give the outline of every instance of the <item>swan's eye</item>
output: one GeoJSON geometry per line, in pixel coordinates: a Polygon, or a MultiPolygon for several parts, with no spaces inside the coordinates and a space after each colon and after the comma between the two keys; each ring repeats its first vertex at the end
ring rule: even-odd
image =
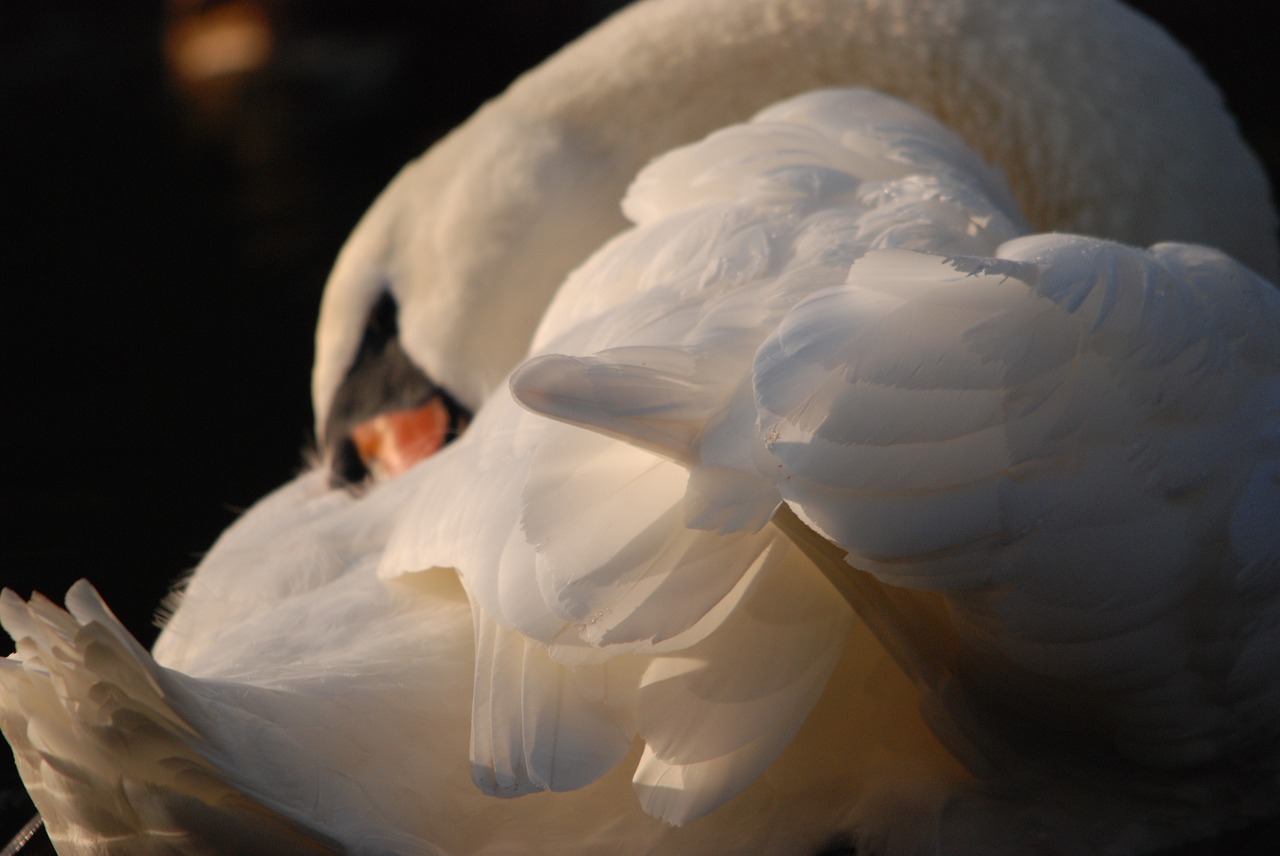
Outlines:
{"type": "Polygon", "coordinates": [[[384,294],[370,314],[356,360],[338,389],[324,431],[322,450],[334,486],[357,485],[371,478],[380,479],[397,475],[441,448],[465,429],[471,414],[449,394],[430,380],[407,356],[398,341],[397,306],[389,294],[384,294]]]}

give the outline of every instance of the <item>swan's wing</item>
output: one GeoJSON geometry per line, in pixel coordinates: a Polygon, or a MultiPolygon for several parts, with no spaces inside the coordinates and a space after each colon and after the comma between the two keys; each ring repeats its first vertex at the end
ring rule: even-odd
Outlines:
{"type": "Polygon", "coordinates": [[[551,659],[544,644],[498,623],[489,613],[477,609],[475,680],[470,752],[473,781],[487,793],[508,798],[542,790],[565,791],[586,786],[611,769],[631,750],[634,733],[627,725],[629,701],[634,697],[635,663],[603,663],[569,670],[551,659]]]}
{"type": "Polygon", "coordinates": [[[703,142],[668,154],[639,176],[625,203],[641,226],[606,247],[567,281],[544,321],[536,340],[542,353],[513,374],[512,391],[523,404],[540,413],[620,438],[693,469],[685,511],[688,525],[724,532],[762,527],[777,504],[776,492],[753,474],[758,453],[744,429],[753,419],[748,365],[756,349],[794,303],[814,291],[844,282],[850,265],[868,250],[887,247],[967,254],[988,254],[1022,228],[999,179],[950,133],[914,109],[871,92],[844,90],[815,93],[769,108],[751,123],[716,133],[703,142]]]}
{"type": "MultiPolygon", "coordinates": [[[[568,277],[542,319],[533,343],[532,353],[563,353],[572,346],[588,354],[619,344],[619,323],[624,331],[655,327],[690,332],[689,311],[702,316],[699,308],[708,298],[778,274],[781,269],[848,264],[868,248],[888,246],[970,254],[991,252],[999,243],[1027,230],[1000,175],[941,124],[900,101],[863,89],[817,91],[771,106],[746,123],[720,130],[700,142],[667,153],[639,173],[622,204],[637,228],[614,239],[568,277]],[[631,322],[615,312],[622,301],[647,293],[651,297],[627,309],[631,322]]],[[[766,312],[769,303],[757,300],[736,305],[766,312]]]]}
{"type": "MultiPolygon", "coordinates": [[[[739,480],[731,498],[723,485],[737,463],[729,442],[715,477],[687,469],[690,447],[719,410],[750,411],[750,356],[798,293],[842,281],[851,261],[877,242],[987,250],[1014,233],[1016,222],[982,193],[1000,194],[1000,183],[949,133],[911,109],[869,92],[821,93],[767,112],[758,120],[656,164],[626,204],[647,226],[615,242],[567,283],[537,334],[542,351],[595,357],[617,368],[639,364],[632,383],[616,372],[605,381],[620,406],[647,411],[650,432],[639,447],[535,417],[503,395],[490,400],[464,438],[421,469],[432,476],[402,512],[380,564],[384,579],[441,568],[457,568],[476,611],[478,652],[472,744],[477,781],[492,792],[511,793],[583,783],[603,774],[634,735],[650,749],[638,779],[650,807],[672,821],[690,819],[733,795],[783,748],[820,691],[846,636],[844,607],[829,596],[779,600],[773,593],[798,565],[766,522],[781,497],[755,474],[739,480]],[[663,706],[702,726],[670,732],[664,717],[640,714],[663,706]],[[599,671],[613,688],[601,702],[599,671]],[[735,736],[718,742],[702,739],[709,732],[735,736]],[[795,675],[779,664],[805,662],[795,675]]],[[[526,402],[536,397],[543,381],[526,372],[515,388],[526,402]]]]}
{"type": "Polygon", "coordinates": [[[1276,573],[1280,534],[1273,524],[1280,505],[1276,475],[1280,456],[1280,302],[1272,287],[1222,255],[1200,247],[1161,244],[1147,252],[1065,235],[1011,241],[994,259],[956,259],[896,252],[872,253],[854,265],[847,284],[815,295],[797,306],[756,356],[754,374],[761,438],[787,475],[778,488],[801,516],[885,584],[941,592],[973,658],[961,666],[971,684],[1034,716],[1051,697],[1061,710],[1107,732],[1124,756],[1161,767],[1187,766],[1239,753],[1273,727],[1277,699],[1258,669],[1278,648],[1276,573]],[[1021,697],[1006,688],[1039,686],[1021,697]]]}
{"type": "Polygon", "coordinates": [[[791,584],[797,558],[769,531],[727,536],[685,527],[683,508],[687,473],[674,463],[633,447],[538,418],[510,402],[491,401],[464,439],[427,465],[437,479],[458,476],[459,495],[444,507],[429,490],[403,518],[383,555],[382,573],[388,580],[458,569],[473,603],[476,643],[471,732],[473,779],[487,792],[504,796],[581,787],[606,774],[630,751],[637,736],[649,747],[635,781],[649,810],[674,823],[697,817],[739,792],[784,747],[819,694],[841,648],[849,620],[842,605],[828,597],[821,579],[807,566],[808,582],[791,584]]]}
{"type": "Polygon", "coordinates": [[[646,746],[633,780],[646,812],[678,825],[709,812],[758,776],[788,744],[825,687],[848,633],[849,616],[835,604],[825,581],[793,547],[775,538],[740,605],[727,613],[715,632],[673,656],[653,658],[642,678],[636,704],[637,728],[646,746]]]}
{"type": "Polygon", "coordinates": [[[430,557],[451,554],[477,609],[484,657],[477,670],[477,718],[472,727],[478,780],[499,793],[547,787],[556,753],[578,758],[584,767],[561,781],[585,780],[604,772],[618,734],[639,736],[647,749],[636,779],[649,809],[680,823],[704,813],[745,786],[784,747],[817,697],[844,642],[847,613],[767,522],[782,497],[752,466],[751,358],[763,337],[805,293],[844,281],[850,263],[873,245],[991,249],[1016,231],[1016,222],[984,193],[1000,196],[999,181],[947,132],[911,109],[868,92],[829,92],[773,108],[758,119],[660,161],[641,178],[626,205],[643,227],[615,241],[567,282],[538,334],[543,356],[519,371],[511,385],[522,404],[565,421],[589,423],[605,437],[537,419],[500,397],[493,399],[453,454],[471,456],[477,490],[492,490],[486,466],[510,478],[483,502],[455,499],[467,517],[424,515],[404,536],[405,553],[384,574],[441,563],[430,557]],[[632,658],[641,664],[631,702],[614,708],[615,729],[583,729],[576,747],[554,723],[590,713],[591,701],[565,694],[563,679],[533,679],[525,648],[500,630],[507,627],[541,643],[563,668],[580,669],[632,658]],[[545,730],[517,725],[545,721],[545,730]],[[670,721],[701,724],[670,729],[670,721]]]}
{"type": "MultiPolygon", "coordinates": [[[[1259,670],[1276,645],[1273,581],[1278,541],[1266,523],[1276,508],[1277,300],[1265,283],[1217,252],[1168,244],[1147,252],[1064,236],[1029,237],[975,254],[998,207],[970,202],[973,186],[935,162],[932,173],[881,184],[895,204],[869,207],[853,176],[833,168],[821,146],[787,128],[805,164],[771,162],[765,128],[750,126],[743,148],[763,170],[736,184],[737,206],[722,203],[730,185],[711,166],[699,173],[695,146],[656,166],[674,165],[669,207],[662,182],[637,186],[657,201],[632,205],[653,223],[615,242],[565,285],[566,300],[611,277],[633,293],[617,310],[640,320],[629,328],[605,312],[580,341],[562,331],[576,307],[548,316],[545,351],[513,376],[513,392],[527,407],[663,456],[689,470],[684,521],[727,535],[763,525],[760,499],[774,494],[889,587],[935,594],[892,596],[886,603],[918,614],[908,638],[887,639],[939,695],[941,716],[970,759],[1007,754],[986,703],[1036,717],[1048,701],[1059,723],[1099,732],[1128,759],[1164,766],[1185,765],[1234,753],[1269,728],[1277,705],[1259,670]],[[789,221],[758,202],[783,188],[813,187],[816,206],[789,221]],[[735,362],[753,352],[751,369],[735,362]]],[[[708,140],[709,164],[731,162],[735,129],[708,140]]]]}
{"type": "Polygon", "coordinates": [[[744,548],[740,558],[713,557],[723,576],[713,587],[695,589],[699,552],[677,549],[657,562],[667,571],[681,567],[677,589],[655,594],[660,579],[640,565],[639,542],[648,531],[677,532],[658,515],[675,515],[690,530],[679,538],[705,545],[699,530],[737,537],[724,543],[750,544],[781,501],[770,477],[757,472],[750,365],[754,352],[796,301],[817,290],[844,282],[852,261],[877,246],[994,251],[999,241],[1016,233],[1017,222],[999,205],[1005,198],[999,181],[950,133],[911,108],[867,91],[829,91],[798,98],[659,160],[639,177],[625,205],[641,227],[613,242],[568,280],[537,336],[542,352],[512,375],[512,392],[522,404],[539,413],[627,441],[634,449],[548,425],[531,459],[521,525],[536,548],[542,598],[567,621],[590,624],[591,642],[606,645],[621,639],[607,630],[626,620],[646,628],[651,642],[663,622],[655,615],[635,611],[639,602],[652,603],[672,617],[699,607],[694,590],[710,594],[704,609],[722,596],[760,547],[744,548]]]}
{"type": "MultiPolygon", "coordinates": [[[[17,644],[17,654],[0,662],[0,720],[31,795],[61,853],[117,853],[158,852],[159,843],[183,852],[339,853],[343,848],[325,833],[288,817],[266,799],[242,788],[215,763],[203,739],[174,706],[196,702],[179,675],[160,668],[116,620],[90,586],[82,581],[69,591],[66,611],[38,596],[26,603],[6,589],[0,604],[0,619],[17,644]]],[[[249,732],[242,736],[250,741],[262,735],[249,732]]]]}

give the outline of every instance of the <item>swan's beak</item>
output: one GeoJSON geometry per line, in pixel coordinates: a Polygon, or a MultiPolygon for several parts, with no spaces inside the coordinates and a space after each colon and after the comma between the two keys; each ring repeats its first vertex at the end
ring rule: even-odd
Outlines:
{"type": "Polygon", "coordinates": [[[356,418],[351,418],[338,430],[328,434],[326,458],[334,486],[357,486],[369,480],[378,481],[398,476],[419,462],[433,455],[463,432],[469,424],[471,414],[442,389],[433,385],[418,373],[412,391],[374,384],[383,395],[391,391],[393,400],[367,409],[356,418]],[[424,385],[430,390],[424,395],[421,390],[424,385]]]}
{"type": "Polygon", "coordinates": [[[350,431],[349,439],[364,468],[377,479],[398,476],[420,461],[434,454],[452,438],[466,429],[466,413],[452,413],[440,395],[435,395],[425,404],[419,407],[382,413],[357,425],[350,431]]]}

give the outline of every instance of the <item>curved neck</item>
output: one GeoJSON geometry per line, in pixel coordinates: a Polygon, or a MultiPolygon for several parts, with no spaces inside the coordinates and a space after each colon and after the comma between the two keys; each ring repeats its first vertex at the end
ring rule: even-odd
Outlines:
{"type": "Polygon", "coordinates": [[[1036,230],[1074,231],[1141,245],[1173,239],[1212,244],[1273,277],[1277,270],[1274,214],[1264,173],[1243,143],[1215,88],[1186,53],[1153,23],[1111,0],[706,0],[650,0],[626,9],[515,83],[503,100],[521,99],[569,125],[636,168],[656,154],[739,120],[784,97],[824,86],[865,86],[903,99],[939,118],[1004,173],[1024,214],[1036,230]]]}
{"type": "Polygon", "coordinates": [[[1038,230],[1073,231],[1140,245],[1173,239],[1216,246],[1271,278],[1278,274],[1275,220],[1264,173],[1239,136],[1215,89],[1187,54],[1153,24],[1112,0],[647,0],[622,11],[530,72],[401,173],[362,221],[338,259],[322,307],[313,390],[320,419],[360,340],[346,318],[363,318],[388,285],[402,310],[402,328],[417,331],[402,343],[417,365],[474,409],[523,357],[538,319],[565,275],[624,225],[618,203],[638,169],[658,154],[732,124],[785,97],[825,86],[863,86],[896,96],[936,116],[1003,172],[1024,216],[1038,230]]]}

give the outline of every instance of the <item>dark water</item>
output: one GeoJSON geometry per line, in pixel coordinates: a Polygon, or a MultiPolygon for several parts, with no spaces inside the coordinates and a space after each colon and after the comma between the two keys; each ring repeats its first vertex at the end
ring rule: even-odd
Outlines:
{"type": "MultiPolygon", "coordinates": [[[[152,609],[238,511],[294,473],[310,434],[308,391],[312,327],[325,274],[345,234],[395,170],[516,76],[607,12],[610,0],[472,0],[464,3],[321,0],[272,3],[269,22],[276,46],[264,68],[217,83],[181,84],[163,49],[179,30],[176,10],[196,3],[4,0],[0,4],[0,190],[6,216],[0,267],[0,450],[0,582],[26,595],[36,588],[56,598],[78,577],[88,576],[144,644],[153,640],[152,609]]],[[[1194,0],[1149,0],[1136,5],[1165,22],[1217,79],[1274,176],[1280,141],[1274,102],[1272,36],[1241,1],[1226,14],[1194,0]]],[[[19,826],[29,809],[7,764],[0,779],[0,835],[19,826]]]]}

